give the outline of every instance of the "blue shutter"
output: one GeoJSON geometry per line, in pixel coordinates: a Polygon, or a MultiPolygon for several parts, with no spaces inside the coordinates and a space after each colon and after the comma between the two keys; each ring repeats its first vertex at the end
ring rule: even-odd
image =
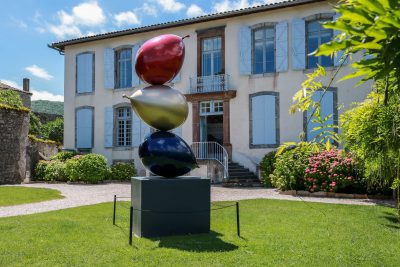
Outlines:
{"type": "Polygon", "coordinates": [[[113,113],[113,108],[111,107],[105,107],[104,122],[104,147],[113,147],[113,128],[114,130],[113,124],[114,126],[113,121],[114,118],[113,113]]]}
{"type": "Polygon", "coordinates": [[[252,98],[252,145],[272,145],[276,144],[276,107],[276,96],[272,95],[260,95],[252,98]]]}
{"type": "Polygon", "coordinates": [[[92,141],[93,133],[93,109],[89,108],[81,108],[83,109],[78,109],[76,112],[76,147],[79,149],[83,149],[92,148],[93,140],[92,141]]]}
{"type": "Polygon", "coordinates": [[[174,77],[175,78],[171,80],[171,83],[175,84],[179,82],[180,82],[181,78],[181,71],[174,77]]]}
{"type": "MultiPolygon", "coordinates": [[[[323,97],[321,101],[320,115],[322,120],[326,117],[330,115],[333,115],[323,124],[326,125],[333,125],[334,123],[333,117],[334,111],[334,103],[333,98],[334,96],[333,91],[327,91],[323,97]]],[[[316,136],[320,134],[322,130],[333,130],[329,128],[327,128],[315,131],[313,131],[314,128],[320,126],[324,126],[320,124],[312,121],[313,120],[312,118],[307,126],[307,140],[309,141],[313,140],[316,136]]],[[[316,102],[320,100],[323,93],[323,91],[317,91],[312,95],[312,100],[316,102]]],[[[307,112],[307,120],[308,120],[315,109],[316,108],[313,108],[308,111],[307,112]]]]}
{"type": "Polygon", "coordinates": [[[132,48],[132,83],[132,87],[135,87],[139,85],[140,84],[140,80],[137,74],[135,69],[136,59],[136,55],[141,45],[141,43],[136,43],[132,48]]]}
{"type": "Polygon", "coordinates": [[[276,97],[273,95],[264,95],[264,112],[265,116],[264,120],[265,122],[264,127],[265,127],[264,131],[265,133],[264,140],[264,144],[276,144],[276,110],[275,106],[276,102],[276,97]]]}
{"type": "Polygon", "coordinates": [[[276,64],[276,71],[279,72],[283,72],[288,70],[288,25],[287,21],[281,21],[283,22],[279,22],[276,26],[276,39],[275,37],[276,45],[276,60],[275,58],[276,64]]]}
{"type": "MultiPolygon", "coordinates": [[[[341,59],[344,53],[342,50],[340,51],[338,51],[334,56],[334,66],[340,66],[342,62],[342,60],[341,59]]],[[[340,34],[341,34],[341,31],[337,30],[334,30],[333,35],[334,35],[333,38],[334,38],[340,34]]],[[[338,12],[333,18],[333,20],[337,20],[340,16],[340,15],[338,12]]],[[[344,63],[344,64],[348,64],[348,57],[344,63]]]]}
{"type": "Polygon", "coordinates": [[[132,110],[132,145],[133,147],[137,147],[140,145],[141,141],[141,121],[140,119],[134,110],[132,110]]]}
{"type": "Polygon", "coordinates": [[[104,53],[104,59],[103,57],[104,63],[104,88],[107,89],[114,89],[115,85],[115,80],[114,76],[115,72],[115,67],[114,65],[115,61],[114,56],[115,58],[115,53],[114,49],[110,48],[105,48],[104,53]]]}
{"type": "Polygon", "coordinates": [[[295,70],[300,70],[305,69],[306,65],[306,53],[305,46],[306,48],[305,41],[306,36],[305,29],[305,21],[302,19],[293,19],[292,22],[292,68],[295,70]]]}
{"type": "Polygon", "coordinates": [[[251,29],[247,26],[241,26],[240,28],[239,41],[239,64],[240,74],[243,75],[250,75],[251,73],[251,50],[252,52],[251,42],[252,38],[251,37],[251,29]]]}
{"type": "Polygon", "coordinates": [[[77,82],[76,81],[77,90],[76,88],[77,93],[85,93],[92,92],[93,90],[94,85],[93,80],[94,75],[93,71],[94,55],[93,53],[85,53],[77,56],[76,61],[77,67],[76,72],[76,76],[77,82]]]}

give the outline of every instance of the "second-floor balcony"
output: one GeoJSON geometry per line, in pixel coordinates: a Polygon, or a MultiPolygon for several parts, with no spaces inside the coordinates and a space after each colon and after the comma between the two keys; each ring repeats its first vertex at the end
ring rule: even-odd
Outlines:
{"type": "Polygon", "coordinates": [[[215,92],[221,92],[230,90],[229,83],[229,75],[225,74],[221,74],[219,75],[191,77],[190,80],[190,86],[189,93],[192,94],[206,93],[215,92]]]}

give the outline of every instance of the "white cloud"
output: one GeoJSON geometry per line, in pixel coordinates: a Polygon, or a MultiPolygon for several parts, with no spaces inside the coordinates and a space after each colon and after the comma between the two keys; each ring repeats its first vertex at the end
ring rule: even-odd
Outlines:
{"type": "Polygon", "coordinates": [[[130,11],[125,11],[127,12],[122,12],[114,15],[115,24],[118,26],[129,25],[137,25],[141,24],[141,23],[138,17],[134,12],[130,11]]]}
{"type": "Polygon", "coordinates": [[[1,82],[10,86],[18,89],[22,89],[22,86],[19,85],[15,82],[10,80],[4,79],[0,79],[1,82]]]}
{"type": "Polygon", "coordinates": [[[205,13],[202,9],[202,8],[195,4],[191,4],[193,5],[190,5],[186,12],[187,16],[190,17],[194,17],[204,15],[205,13]]]}
{"type": "Polygon", "coordinates": [[[34,65],[32,65],[25,68],[25,70],[26,70],[31,73],[31,74],[35,76],[46,80],[50,80],[54,78],[53,76],[48,73],[45,69],[38,67],[40,66],[34,65]]]}
{"type": "Polygon", "coordinates": [[[213,4],[212,9],[215,12],[223,12],[233,10],[241,9],[254,6],[262,5],[262,4],[278,2],[283,1],[281,0],[272,0],[254,1],[250,2],[247,0],[222,0],[224,1],[217,2],[213,4]]]}
{"type": "Polygon", "coordinates": [[[31,90],[32,94],[32,98],[30,99],[33,101],[38,100],[42,100],[59,101],[64,101],[64,96],[62,95],[56,95],[47,91],[43,91],[31,90]]]}
{"type": "Polygon", "coordinates": [[[91,27],[96,27],[101,25],[106,22],[106,17],[104,14],[103,10],[99,5],[97,1],[88,1],[80,4],[72,8],[72,12],[68,13],[63,10],[58,11],[57,15],[59,22],[57,25],[51,24],[48,25],[48,31],[54,34],[57,38],[61,39],[71,37],[79,37],[83,36],[80,26],[91,27]]]}
{"type": "Polygon", "coordinates": [[[155,0],[163,9],[166,13],[167,12],[173,13],[178,12],[184,8],[185,6],[186,5],[178,1],[174,0],[155,0]]]}
{"type": "Polygon", "coordinates": [[[155,6],[153,5],[151,5],[145,2],[142,7],[137,10],[139,10],[144,12],[145,14],[156,17],[157,15],[157,10],[155,6]]]}

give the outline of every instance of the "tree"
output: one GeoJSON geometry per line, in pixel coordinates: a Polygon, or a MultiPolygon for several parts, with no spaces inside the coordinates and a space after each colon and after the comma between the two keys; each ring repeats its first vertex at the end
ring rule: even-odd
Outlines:
{"type": "Polygon", "coordinates": [[[61,143],[63,143],[63,138],[64,130],[63,119],[61,118],[57,118],[56,120],[48,122],[48,123],[42,125],[41,130],[41,131],[43,138],[61,143]]]}

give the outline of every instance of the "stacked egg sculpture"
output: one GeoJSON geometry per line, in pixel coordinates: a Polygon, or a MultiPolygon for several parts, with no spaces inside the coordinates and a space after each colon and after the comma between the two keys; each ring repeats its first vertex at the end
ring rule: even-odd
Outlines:
{"type": "Polygon", "coordinates": [[[146,137],[139,147],[139,156],[143,164],[151,173],[168,178],[180,176],[185,174],[197,167],[196,159],[190,147],[183,139],[170,131],[182,125],[188,116],[188,105],[185,97],[179,91],[164,84],[172,80],[179,72],[182,66],[185,54],[185,48],[182,37],[170,34],[166,34],[151,39],[145,42],[137,52],[135,69],[140,79],[152,85],[138,90],[129,97],[133,109],[142,120],[156,131],[146,137]]]}

